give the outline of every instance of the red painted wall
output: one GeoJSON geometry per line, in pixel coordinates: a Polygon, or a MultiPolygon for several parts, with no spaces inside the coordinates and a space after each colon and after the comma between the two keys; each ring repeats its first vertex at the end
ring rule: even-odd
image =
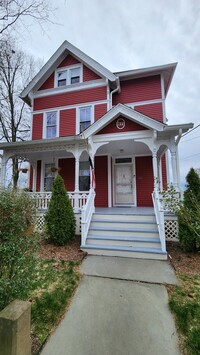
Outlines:
{"type": "Polygon", "coordinates": [[[75,159],[73,158],[62,158],[64,159],[59,159],[58,164],[59,168],[61,169],[59,173],[63,179],[66,187],[67,191],[74,191],[75,179],[75,159]]]}
{"type": "Polygon", "coordinates": [[[156,104],[152,104],[136,106],[134,109],[139,112],[144,114],[158,121],[163,122],[163,112],[162,103],[154,103],[156,104]]]}
{"type": "Polygon", "coordinates": [[[76,135],[76,109],[67,109],[69,110],[64,110],[60,111],[60,126],[59,137],[68,136],[76,135]]]}
{"type": "Polygon", "coordinates": [[[41,160],[38,160],[37,163],[37,170],[36,185],[36,191],[39,192],[40,192],[41,178],[41,160]]]}
{"type": "Polygon", "coordinates": [[[98,207],[108,207],[108,169],[107,156],[99,156],[95,157],[95,171],[96,187],[96,191],[95,206],[98,207]]]}
{"type": "Polygon", "coordinates": [[[54,88],[54,74],[53,72],[50,76],[39,89],[40,90],[42,90],[54,88]]]}
{"type": "Polygon", "coordinates": [[[146,156],[142,157],[136,157],[136,179],[137,199],[137,206],[140,207],[151,207],[153,206],[151,193],[152,194],[154,186],[153,172],[152,161],[152,156],[146,156]]]}
{"type": "Polygon", "coordinates": [[[30,169],[29,182],[29,189],[32,190],[33,188],[33,169],[32,165],[30,165],[30,169]]]}
{"type": "Polygon", "coordinates": [[[42,139],[43,123],[43,114],[35,114],[33,115],[32,130],[32,140],[42,139]]]}
{"type": "Polygon", "coordinates": [[[118,133],[132,131],[144,130],[148,129],[147,128],[138,124],[137,123],[130,120],[125,117],[119,117],[116,119],[115,119],[105,127],[96,134],[101,134],[118,133]],[[116,123],[119,118],[125,119],[125,126],[123,129],[119,129],[116,127],[116,123]]]}
{"type": "Polygon", "coordinates": [[[34,99],[34,111],[36,110],[40,110],[69,105],[78,104],[95,101],[104,100],[107,98],[107,91],[106,87],[100,87],[98,88],[88,89],[77,91],[60,94],[52,96],[50,96],[39,98],[34,99]]]}
{"type": "Polygon", "coordinates": [[[101,77],[87,67],[85,66],[83,66],[83,82],[90,81],[94,80],[101,79],[101,77]]]}
{"type": "Polygon", "coordinates": [[[104,115],[107,111],[107,104],[98,104],[100,105],[95,105],[94,110],[94,121],[96,121],[104,115]]]}
{"type": "Polygon", "coordinates": [[[63,67],[69,66],[72,65],[79,64],[80,62],[80,61],[76,59],[76,58],[69,54],[66,56],[66,57],[61,63],[58,67],[58,68],[63,67]]]}
{"type": "Polygon", "coordinates": [[[119,93],[115,93],[113,96],[113,105],[120,103],[126,104],[129,103],[143,101],[156,99],[160,99],[162,97],[161,92],[161,84],[160,75],[155,75],[157,76],[153,76],[149,77],[123,81],[120,82],[121,88],[121,92],[119,93]]]}

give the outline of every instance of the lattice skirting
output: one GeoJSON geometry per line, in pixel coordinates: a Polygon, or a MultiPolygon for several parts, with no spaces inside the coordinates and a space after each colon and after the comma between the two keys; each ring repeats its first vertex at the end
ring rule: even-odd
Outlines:
{"type": "Polygon", "coordinates": [[[165,230],[166,240],[169,241],[178,241],[178,222],[177,217],[173,216],[165,216],[165,230]]]}
{"type": "MultiPolygon", "coordinates": [[[[43,231],[44,224],[44,220],[45,212],[38,212],[36,218],[36,223],[35,230],[40,233],[44,232],[43,231]]],[[[76,235],[80,235],[81,233],[81,214],[79,213],[75,213],[76,223],[76,235]]]]}

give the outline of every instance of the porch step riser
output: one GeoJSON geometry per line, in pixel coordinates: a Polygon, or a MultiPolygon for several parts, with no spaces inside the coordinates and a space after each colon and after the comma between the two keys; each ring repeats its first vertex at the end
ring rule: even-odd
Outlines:
{"type": "Polygon", "coordinates": [[[87,252],[90,255],[94,255],[113,256],[120,257],[137,258],[142,259],[161,260],[167,260],[167,255],[163,254],[146,253],[138,252],[128,252],[112,250],[93,249],[89,249],[85,248],[83,250],[87,252]]]}
{"type": "Polygon", "coordinates": [[[148,242],[140,242],[132,241],[134,242],[123,240],[125,241],[109,240],[99,240],[91,238],[87,238],[86,243],[86,247],[87,245],[87,244],[92,245],[92,244],[101,245],[115,246],[124,247],[136,247],[143,248],[141,247],[148,248],[152,248],[160,250],[161,246],[161,245],[159,241],[156,243],[157,242],[152,243],[148,242]]]}
{"type": "Polygon", "coordinates": [[[92,219],[93,221],[100,220],[118,221],[120,220],[132,222],[140,222],[138,221],[152,222],[156,223],[155,215],[143,215],[125,214],[100,214],[94,213],[92,219]]]}
{"type": "Polygon", "coordinates": [[[93,235],[99,236],[118,237],[130,237],[149,238],[159,238],[159,236],[158,232],[149,232],[151,231],[146,232],[138,230],[139,231],[127,231],[124,229],[123,231],[109,230],[104,229],[106,230],[89,229],[89,231],[88,236],[93,235]]]}
{"type": "Polygon", "coordinates": [[[130,222],[128,221],[124,223],[112,221],[100,221],[92,220],[91,225],[89,226],[94,227],[105,227],[103,228],[109,227],[118,228],[116,227],[127,229],[125,228],[130,228],[135,229],[133,228],[149,229],[153,229],[153,230],[157,229],[157,224],[153,223],[147,223],[139,222],[141,223],[135,222],[130,222]]]}

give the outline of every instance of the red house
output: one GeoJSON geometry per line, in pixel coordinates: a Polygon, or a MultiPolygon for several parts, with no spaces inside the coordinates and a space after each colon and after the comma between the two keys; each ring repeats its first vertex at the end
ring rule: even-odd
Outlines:
{"type": "Polygon", "coordinates": [[[51,195],[52,183],[58,171],[63,178],[71,199],[77,219],[77,233],[81,227],[82,241],[82,248],[93,254],[130,256],[162,259],[166,257],[164,221],[164,214],[160,201],[159,191],[169,179],[169,162],[173,175],[173,185],[179,192],[178,145],[181,135],[194,125],[190,124],[168,125],[165,110],[165,101],[177,64],[171,64],[135,70],[113,73],[65,40],[58,49],[21,94],[21,98],[32,108],[32,128],[30,141],[0,144],[0,148],[4,150],[2,165],[2,185],[5,181],[6,162],[13,156],[23,157],[30,162],[30,188],[37,196],[39,209],[42,214],[47,207],[51,195]],[[171,163],[168,159],[171,154],[171,163]]]}

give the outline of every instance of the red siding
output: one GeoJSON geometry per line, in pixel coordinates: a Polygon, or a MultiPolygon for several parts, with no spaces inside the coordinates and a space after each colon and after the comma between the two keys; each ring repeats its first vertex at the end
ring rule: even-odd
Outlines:
{"type": "Polygon", "coordinates": [[[154,184],[153,174],[152,161],[152,157],[150,156],[145,156],[143,157],[136,157],[136,178],[137,198],[137,206],[140,207],[149,207],[153,206],[152,202],[152,198],[151,193],[152,195],[154,184]]]}
{"type": "Polygon", "coordinates": [[[54,73],[51,74],[51,75],[43,84],[39,89],[40,90],[42,90],[54,88],[54,73]]]}
{"type": "Polygon", "coordinates": [[[163,116],[162,103],[156,103],[154,104],[143,105],[137,106],[135,107],[135,111],[137,111],[146,115],[158,121],[163,122],[163,116]]]}
{"type": "Polygon", "coordinates": [[[95,157],[95,171],[96,187],[96,191],[95,206],[98,207],[108,207],[108,171],[107,156],[99,156],[95,157]]]}
{"type": "Polygon", "coordinates": [[[39,192],[40,192],[41,178],[41,160],[38,160],[37,163],[37,170],[36,185],[36,191],[39,192]]]}
{"type": "Polygon", "coordinates": [[[98,88],[88,89],[77,91],[70,92],[41,98],[36,98],[34,101],[34,110],[40,110],[69,105],[78,104],[89,102],[97,101],[101,100],[105,100],[107,96],[107,91],[106,87],[100,87],[98,88]]]}
{"type": "Polygon", "coordinates": [[[58,68],[60,67],[64,67],[72,65],[78,64],[81,62],[79,61],[74,57],[72,55],[68,54],[67,56],[61,63],[58,67],[58,68]]]}
{"type": "Polygon", "coordinates": [[[100,105],[95,105],[94,112],[94,120],[96,121],[104,115],[107,111],[107,104],[98,104],[100,105]]]}
{"type": "Polygon", "coordinates": [[[100,131],[96,134],[101,134],[118,133],[131,131],[146,130],[147,128],[138,124],[137,123],[130,120],[124,117],[118,117],[110,123],[100,131]],[[119,118],[120,118],[124,119],[125,123],[125,127],[123,129],[119,129],[116,127],[116,123],[119,118]]]}
{"type": "Polygon", "coordinates": [[[60,128],[59,137],[68,136],[76,135],[76,109],[67,109],[69,110],[64,110],[60,111],[60,128]]]}
{"type": "Polygon", "coordinates": [[[64,159],[59,159],[58,165],[61,170],[60,169],[60,174],[64,181],[67,191],[74,191],[75,175],[75,159],[73,158],[62,158],[64,159]]]}
{"type": "Polygon", "coordinates": [[[30,169],[29,182],[29,189],[32,190],[33,188],[33,169],[32,165],[30,165],[30,169]]]}
{"type": "Polygon", "coordinates": [[[156,99],[160,99],[162,97],[161,92],[161,82],[160,77],[161,76],[157,75],[156,76],[146,77],[147,78],[142,78],[131,80],[121,81],[120,86],[121,84],[121,92],[119,93],[115,93],[113,96],[113,105],[120,103],[126,104],[129,103],[143,101],[156,99]]]}
{"type": "Polygon", "coordinates": [[[42,139],[43,123],[43,114],[35,114],[33,115],[32,130],[32,140],[42,139]]]}
{"type": "Polygon", "coordinates": [[[164,154],[161,159],[162,173],[162,177],[163,187],[165,188],[167,185],[167,176],[166,161],[166,157],[164,154]]]}
{"type": "Polygon", "coordinates": [[[84,82],[94,80],[101,79],[101,77],[91,70],[85,66],[83,66],[83,80],[84,82]]]}

